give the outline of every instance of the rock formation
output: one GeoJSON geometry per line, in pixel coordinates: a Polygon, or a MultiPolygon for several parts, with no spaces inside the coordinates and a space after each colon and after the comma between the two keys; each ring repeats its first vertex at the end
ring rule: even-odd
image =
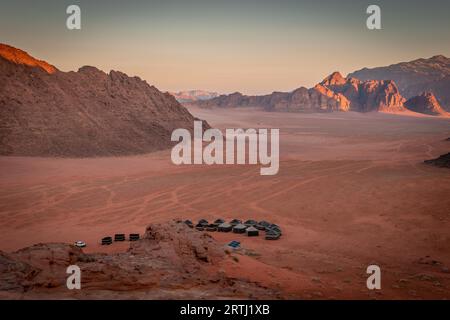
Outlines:
{"type": "Polygon", "coordinates": [[[193,129],[194,117],[169,94],[164,93],[137,77],[130,77],[120,71],[111,71],[108,75],[94,67],[85,66],[74,72],[62,72],[45,62],[36,60],[24,52],[6,45],[0,45],[0,155],[83,157],[136,154],[150,152],[167,148],[171,145],[170,139],[172,131],[177,128],[193,129]]]}
{"type": "Polygon", "coordinates": [[[429,92],[425,92],[418,96],[413,97],[405,102],[405,106],[410,110],[415,112],[427,114],[432,115],[446,115],[447,113],[442,108],[433,93],[429,92]]]}
{"type": "Polygon", "coordinates": [[[423,92],[430,91],[434,93],[439,102],[446,111],[450,111],[450,59],[442,55],[437,55],[427,59],[418,59],[413,61],[394,64],[389,66],[370,69],[366,68],[350,73],[348,77],[357,78],[364,81],[369,80],[376,80],[393,79],[398,86],[401,94],[408,99],[421,94],[423,92]]]}
{"type": "Polygon", "coordinates": [[[427,160],[424,161],[424,163],[435,166],[440,167],[446,168],[450,168],[450,153],[448,153],[443,155],[442,155],[435,159],[427,160]]]}
{"type": "Polygon", "coordinates": [[[347,98],[350,106],[349,110],[362,112],[375,111],[395,112],[405,110],[403,105],[404,99],[400,94],[396,85],[393,81],[388,80],[384,81],[374,81],[372,80],[363,82],[354,78],[343,78],[341,74],[336,72],[321,81],[321,85],[327,88],[336,94],[340,94],[347,98]]]}

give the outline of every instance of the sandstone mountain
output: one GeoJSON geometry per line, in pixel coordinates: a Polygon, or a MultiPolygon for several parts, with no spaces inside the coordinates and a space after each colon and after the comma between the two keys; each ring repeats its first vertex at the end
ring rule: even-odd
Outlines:
{"type": "Polygon", "coordinates": [[[187,90],[189,91],[172,92],[168,92],[176,98],[178,102],[182,103],[191,102],[202,100],[208,100],[216,97],[220,95],[217,92],[213,92],[201,90],[187,90]]]}
{"type": "Polygon", "coordinates": [[[120,155],[144,153],[167,148],[171,145],[170,139],[172,131],[177,128],[193,129],[194,117],[169,94],[164,93],[137,77],[130,77],[120,71],[111,71],[108,75],[94,67],[84,66],[76,72],[62,72],[45,62],[37,60],[20,50],[0,44],[0,155],[82,157],[120,155]]]}
{"type": "Polygon", "coordinates": [[[442,108],[433,93],[429,92],[425,92],[418,96],[413,97],[405,102],[405,106],[410,110],[415,112],[427,114],[432,115],[446,115],[447,113],[442,108]]]}
{"type": "Polygon", "coordinates": [[[401,95],[396,85],[393,81],[389,80],[376,81],[372,80],[367,81],[363,81],[353,78],[343,78],[341,74],[336,72],[331,75],[322,81],[321,85],[335,93],[343,95],[349,102],[351,111],[367,112],[370,111],[383,111],[388,112],[405,111],[403,104],[405,100],[401,95]]]}
{"type": "Polygon", "coordinates": [[[314,87],[310,89],[302,87],[290,92],[275,92],[269,95],[257,96],[246,96],[239,93],[234,93],[230,95],[222,95],[216,98],[210,100],[197,102],[196,104],[203,107],[258,107],[270,111],[324,112],[339,111],[357,111],[361,112],[374,111],[396,112],[406,110],[403,105],[404,99],[399,93],[398,89],[393,81],[362,81],[352,78],[344,78],[339,72],[335,72],[314,87]]]}
{"type": "Polygon", "coordinates": [[[438,55],[427,59],[419,59],[412,61],[395,64],[388,66],[369,69],[365,68],[354,72],[347,76],[364,80],[379,80],[390,79],[395,81],[399,88],[401,94],[407,99],[419,95],[423,92],[430,91],[434,93],[437,99],[446,111],[450,111],[450,59],[442,55],[438,55]]]}

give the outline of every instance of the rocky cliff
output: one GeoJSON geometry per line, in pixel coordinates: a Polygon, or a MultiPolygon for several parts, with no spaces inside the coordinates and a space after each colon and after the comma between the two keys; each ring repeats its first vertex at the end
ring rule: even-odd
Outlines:
{"type": "Polygon", "coordinates": [[[420,113],[432,115],[446,115],[447,113],[441,106],[437,100],[434,94],[430,92],[425,92],[418,96],[413,97],[405,102],[405,105],[409,110],[420,113]]]}
{"type": "Polygon", "coordinates": [[[439,102],[446,111],[450,111],[450,59],[442,55],[437,55],[427,59],[418,59],[408,62],[403,62],[383,67],[371,68],[373,69],[366,68],[350,73],[348,77],[357,78],[364,81],[369,80],[376,80],[393,79],[398,86],[401,94],[408,99],[427,91],[433,92],[439,102]]]}
{"type": "Polygon", "coordinates": [[[406,110],[403,105],[405,100],[401,95],[395,83],[390,80],[377,81],[371,80],[367,81],[363,81],[353,78],[344,78],[340,73],[336,72],[321,81],[321,85],[327,88],[336,94],[342,94],[349,102],[350,107],[349,110],[361,112],[374,111],[394,112],[406,110]]]}
{"type": "Polygon", "coordinates": [[[111,71],[108,75],[94,67],[82,67],[76,72],[62,72],[45,62],[37,60],[20,50],[4,45],[0,45],[0,155],[81,157],[121,155],[145,153],[168,148],[171,144],[170,139],[172,131],[177,128],[193,129],[194,117],[169,94],[160,92],[158,89],[137,77],[130,77],[120,71],[111,71]]]}

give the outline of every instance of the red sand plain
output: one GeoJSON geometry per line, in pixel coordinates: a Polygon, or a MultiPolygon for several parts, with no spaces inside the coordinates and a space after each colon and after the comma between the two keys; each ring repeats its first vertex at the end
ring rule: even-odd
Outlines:
{"type": "Polygon", "coordinates": [[[218,128],[280,128],[280,172],[274,176],[260,176],[258,166],[176,166],[171,163],[170,150],[139,156],[108,158],[75,159],[0,157],[0,250],[11,251],[40,242],[72,242],[79,239],[87,242],[86,252],[115,252],[127,250],[128,242],[105,247],[98,245],[102,236],[118,233],[144,232],[147,224],[175,219],[224,218],[268,220],[281,226],[284,232],[281,240],[273,241],[230,234],[212,233],[217,240],[224,243],[233,239],[241,241],[246,254],[240,254],[238,262],[225,264],[222,269],[229,275],[253,280],[263,285],[279,289],[286,298],[315,299],[351,298],[364,299],[413,299],[450,299],[450,170],[423,165],[422,161],[450,151],[450,120],[444,119],[372,113],[297,114],[264,112],[255,110],[210,110],[191,108],[191,113],[218,128]],[[371,264],[380,265],[382,273],[382,291],[369,291],[366,287],[366,267],[371,264]]]}

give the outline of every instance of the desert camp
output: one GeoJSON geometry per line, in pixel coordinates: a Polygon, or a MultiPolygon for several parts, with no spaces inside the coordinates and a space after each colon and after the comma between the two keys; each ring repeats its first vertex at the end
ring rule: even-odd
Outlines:
{"type": "MultiPolygon", "coordinates": [[[[281,237],[282,233],[281,228],[277,225],[264,220],[258,221],[252,219],[246,220],[243,224],[242,220],[235,218],[226,223],[224,219],[219,218],[214,221],[214,223],[209,224],[207,219],[200,219],[195,226],[196,231],[217,232],[223,232],[225,233],[230,232],[245,235],[249,237],[257,237],[260,235],[260,231],[265,231],[264,239],[269,240],[277,240],[281,237]]],[[[185,220],[184,223],[191,228],[195,227],[191,220],[185,220]]]]}

